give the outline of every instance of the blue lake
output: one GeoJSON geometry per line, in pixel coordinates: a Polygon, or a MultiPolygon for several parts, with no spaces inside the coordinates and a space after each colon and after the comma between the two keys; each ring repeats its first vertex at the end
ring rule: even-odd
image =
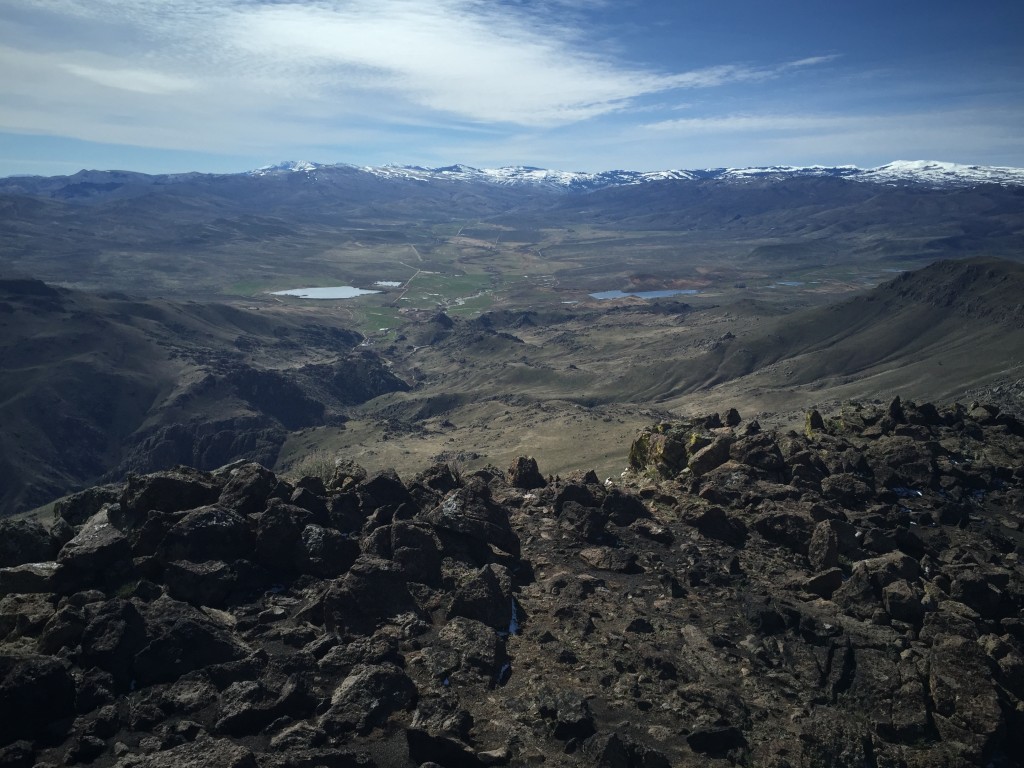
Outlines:
{"type": "Polygon", "coordinates": [[[362,289],[350,286],[335,286],[331,287],[321,287],[301,288],[272,292],[272,295],[281,296],[290,296],[311,299],[346,299],[368,294],[380,293],[380,291],[362,289]]]}
{"type": "Polygon", "coordinates": [[[673,290],[638,291],[626,292],[617,290],[598,292],[589,294],[590,297],[600,300],[613,299],[619,299],[629,297],[635,297],[643,299],[658,298],[679,295],[694,295],[699,293],[699,290],[693,289],[677,289],[673,290]]]}

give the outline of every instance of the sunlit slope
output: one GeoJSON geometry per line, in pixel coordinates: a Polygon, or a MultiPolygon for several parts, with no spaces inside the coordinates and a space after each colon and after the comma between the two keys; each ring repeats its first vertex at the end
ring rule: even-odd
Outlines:
{"type": "Polygon", "coordinates": [[[822,391],[852,389],[881,392],[906,387],[932,398],[953,396],[971,386],[1021,368],[1024,363],[1024,265],[996,260],[977,259],[964,262],[940,262],[917,272],[906,273],[862,295],[837,304],[766,322],[763,330],[741,336],[681,365],[671,360],[636,373],[638,388],[633,397],[667,402],[698,391],[725,385],[768,388],[809,387],[822,391]]]}

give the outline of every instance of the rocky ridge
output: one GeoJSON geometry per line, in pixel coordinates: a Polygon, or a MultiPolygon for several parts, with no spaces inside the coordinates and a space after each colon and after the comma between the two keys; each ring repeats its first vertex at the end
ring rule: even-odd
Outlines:
{"type": "Polygon", "coordinates": [[[672,765],[843,766],[1015,765],[1024,751],[1024,575],[1019,560],[1024,532],[1024,423],[994,406],[914,404],[897,399],[889,404],[848,405],[829,418],[810,411],[804,433],[766,431],[734,412],[652,427],[637,436],[624,477],[602,481],[592,472],[546,479],[530,458],[464,476],[443,464],[408,481],[341,462],[328,482],[311,477],[290,483],[254,463],[237,463],[209,473],[182,467],[82,492],[59,504],[51,527],[9,520],[0,528],[0,766],[416,766],[551,765],[655,768],[672,765]]]}

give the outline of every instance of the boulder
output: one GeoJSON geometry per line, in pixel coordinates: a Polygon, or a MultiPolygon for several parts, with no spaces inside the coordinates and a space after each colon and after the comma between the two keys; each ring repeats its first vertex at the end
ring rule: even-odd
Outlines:
{"type": "Polygon", "coordinates": [[[432,506],[445,494],[463,485],[461,477],[462,473],[455,471],[449,463],[437,463],[418,474],[409,488],[410,493],[419,507],[432,506]]]}
{"type": "Polygon", "coordinates": [[[601,507],[601,500],[598,495],[604,490],[597,488],[596,475],[593,483],[588,483],[581,478],[577,480],[568,482],[558,488],[553,505],[556,513],[560,514],[567,503],[572,502],[585,507],[601,507]]]}
{"type": "Polygon", "coordinates": [[[811,536],[811,528],[813,521],[803,514],[785,511],[772,510],[758,515],[751,523],[751,527],[766,539],[787,548],[800,555],[807,555],[811,536]]]}
{"type": "Polygon", "coordinates": [[[818,573],[804,581],[802,587],[804,591],[826,599],[830,599],[843,583],[844,576],[841,569],[833,567],[818,573]]]}
{"type": "MultiPolygon", "coordinates": [[[[308,487],[297,487],[289,498],[289,504],[304,509],[311,513],[313,521],[322,524],[326,524],[329,518],[329,510],[323,494],[319,493],[308,487]]],[[[319,486],[322,487],[322,481],[319,486]]]]}
{"type": "Polygon", "coordinates": [[[197,606],[224,607],[235,600],[250,598],[256,592],[270,582],[270,576],[247,560],[237,560],[232,563],[216,560],[201,562],[178,560],[166,564],[163,573],[163,581],[172,598],[197,606]]]}
{"type": "Polygon", "coordinates": [[[343,578],[331,586],[324,598],[323,610],[326,627],[338,635],[354,629],[372,630],[380,620],[410,611],[417,611],[416,605],[409,591],[407,578],[401,565],[386,559],[364,554],[357,558],[343,578]]]}
{"type": "Polygon", "coordinates": [[[521,457],[516,458],[510,466],[507,473],[510,486],[526,490],[531,490],[545,487],[547,482],[539,470],[536,460],[532,457],[521,457]]]}
{"type": "Polygon", "coordinates": [[[136,606],[131,602],[117,597],[104,601],[87,605],[85,611],[86,624],[80,636],[76,661],[83,668],[94,666],[110,674],[120,688],[126,689],[132,680],[135,656],[147,643],[146,622],[136,606]]]}
{"type": "Polygon", "coordinates": [[[5,639],[10,640],[20,637],[37,637],[56,613],[50,596],[36,593],[14,594],[0,597],[0,641],[5,639]]]}
{"type": "Polygon", "coordinates": [[[326,485],[328,489],[335,490],[347,491],[352,489],[367,478],[367,471],[351,460],[341,460],[336,463],[334,471],[331,478],[326,485]]]}
{"type": "Polygon", "coordinates": [[[48,531],[38,521],[0,519],[0,569],[30,563],[34,563],[54,560],[56,553],[56,546],[48,531]]]}
{"type": "Polygon", "coordinates": [[[254,560],[276,573],[291,574],[297,570],[300,557],[304,555],[305,545],[301,542],[304,529],[313,522],[313,514],[307,510],[276,499],[269,502],[265,511],[254,518],[255,524],[254,560]]]}
{"type": "Polygon", "coordinates": [[[884,589],[895,581],[902,580],[912,583],[916,581],[920,574],[919,563],[901,552],[894,552],[874,558],[858,561],[853,566],[851,576],[833,596],[833,600],[848,613],[863,618],[870,616],[875,609],[880,607],[884,589]]]}
{"type": "Polygon", "coordinates": [[[712,757],[725,757],[729,751],[746,745],[746,741],[742,731],[738,727],[724,725],[694,729],[686,738],[687,743],[694,752],[712,757]]]}
{"type": "Polygon", "coordinates": [[[688,459],[687,466],[693,476],[700,477],[726,462],[730,457],[730,450],[734,440],[731,436],[721,435],[708,445],[693,453],[688,459]]]}
{"type": "Polygon", "coordinates": [[[6,568],[0,568],[0,596],[18,593],[60,593],[73,588],[72,580],[68,578],[64,569],[58,562],[43,562],[41,563],[27,563],[17,566],[6,568]]]}
{"type": "Polygon", "coordinates": [[[168,530],[159,548],[159,556],[163,561],[184,560],[203,562],[211,560],[234,560],[251,556],[256,542],[250,520],[234,511],[218,505],[209,505],[189,512],[168,530]]]}
{"type": "Polygon", "coordinates": [[[262,681],[244,680],[232,684],[223,692],[219,718],[215,726],[216,732],[238,737],[260,734],[272,723],[282,718],[301,720],[311,716],[316,702],[308,692],[302,678],[293,675],[278,686],[270,686],[262,681]]]}
{"type": "Polygon", "coordinates": [[[542,696],[536,706],[538,715],[545,722],[553,737],[560,740],[577,739],[585,739],[596,733],[595,718],[586,698],[575,691],[563,691],[542,696]]]}
{"type": "Polygon", "coordinates": [[[934,723],[943,741],[962,746],[961,758],[977,765],[991,757],[991,749],[1005,727],[1005,722],[998,691],[992,679],[987,657],[977,642],[968,638],[944,635],[936,636],[929,658],[929,690],[932,702],[934,723]]]}
{"type": "Polygon", "coordinates": [[[883,605],[890,617],[919,627],[924,617],[924,607],[922,603],[922,594],[905,579],[899,579],[883,587],[882,593],[883,605]]]}
{"type": "Polygon", "coordinates": [[[761,434],[739,438],[730,447],[730,458],[736,462],[764,471],[772,480],[781,481],[785,479],[787,466],[778,443],[771,435],[761,434]]]}
{"type": "Polygon", "coordinates": [[[83,586],[109,581],[114,571],[123,570],[130,555],[130,545],[125,535],[111,524],[106,507],[98,512],[86,521],[76,536],[63,546],[58,556],[58,561],[72,580],[83,586]]]}
{"type": "Polygon", "coordinates": [[[499,673],[499,661],[502,657],[501,643],[494,629],[470,618],[457,616],[445,624],[438,633],[437,642],[425,653],[424,660],[428,674],[442,686],[476,685],[483,681],[494,681],[499,673]]]}
{"type": "Polygon", "coordinates": [[[302,530],[299,540],[300,549],[299,566],[302,572],[325,579],[335,578],[345,573],[351,566],[359,555],[359,545],[355,540],[333,529],[317,525],[307,525],[302,530]]]}
{"type": "Polygon", "coordinates": [[[969,606],[985,618],[996,620],[1004,617],[1017,615],[1020,609],[1006,592],[1012,575],[1007,569],[995,567],[964,569],[953,578],[950,589],[950,597],[969,606]]]}
{"type": "Polygon", "coordinates": [[[202,734],[197,740],[174,746],[165,750],[146,755],[127,755],[114,763],[114,768],[207,768],[212,765],[221,768],[257,768],[258,764],[255,756],[249,748],[235,743],[228,739],[216,739],[202,734]]]}
{"type": "Polygon", "coordinates": [[[638,571],[637,558],[635,554],[624,549],[605,546],[582,549],[579,553],[579,557],[586,563],[595,569],[611,571],[622,573],[634,573],[638,571]]]}
{"type": "Polygon", "coordinates": [[[439,585],[441,578],[441,568],[442,562],[441,543],[431,527],[418,522],[406,521],[399,521],[390,526],[387,530],[390,535],[390,558],[401,565],[409,580],[431,585],[439,585]]]}
{"type": "Polygon", "coordinates": [[[683,520],[693,526],[704,536],[737,547],[742,547],[746,541],[748,533],[746,525],[738,517],[730,516],[719,506],[710,506],[686,511],[683,520]]]}
{"type": "Polygon", "coordinates": [[[273,472],[254,462],[246,462],[229,470],[223,487],[217,501],[219,505],[232,509],[242,515],[252,515],[263,511],[279,481],[273,472]]]}
{"type": "Polygon", "coordinates": [[[808,546],[808,558],[813,569],[817,571],[833,568],[839,564],[838,536],[834,525],[830,525],[832,521],[823,521],[815,525],[808,546]]]}
{"type": "Polygon", "coordinates": [[[76,689],[75,681],[65,662],[54,658],[33,656],[4,656],[0,657],[0,712],[4,713],[0,720],[0,748],[20,739],[41,737],[50,729],[52,724],[74,714],[76,689]]]}
{"type": "Polygon", "coordinates": [[[561,524],[566,528],[574,531],[586,541],[597,542],[604,538],[605,528],[608,521],[608,514],[601,508],[593,506],[585,506],[575,501],[567,501],[560,505],[558,516],[561,524]]]}
{"type": "Polygon", "coordinates": [[[601,505],[602,510],[607,514],[609,522],[617,526],[627,526],[639,519],[650,517],[650,513],[641,500],[632,494],[626,493],[617,488],[612,488],[605,496],[601,505]]]}
{"type": "Polygon", "coordinates": [[[216,502],[222,490],[219,482],[208,473],[186,467],[178,467],[172,470],[142,476],[129,475],[122,491],[116,516],[111,514],[111,521],[121,529],[137,526],[144,521],[151,511],[170,512],[189,510],[216,502]]]}
{"type": "Polygon", "coordinates": [[[382,507],[388,507],[395,509],[405,503],[416,504],[394,469],[389,469],[377,473],[367,478],[358,485],[357,489],[363,501],[363,509],[372,510],[382,507]]]}
{"type": "Polygon", "coordinates": [[[104,505],[118,503],[121,493],[121,487],[117,485],[106,485],[86,489],[58,501],[54,505],[53,512],[55,521],[60,519],[74,526],[80,525],[99,511],[104,505]]]}
{"type": "Polygon", "coordinates": [[[449,618],[460,616],[478,621],[497,631],[507,632],[512,621],[513,613],[513,598],[511,592],[511,576],[504,567],[496,564],[489,564],[472,574],[455,592],[448,614],[449,618]]]}
{"type": "Polygon", "coordinates": [[[648,472],[666,478],[674,477],[687,466],[689,454],[687,447],[688,438],[685,430],[673,430],[667,425],[661,425],[654,430],[645,430],[640,433],[630,446],[628,462],[631,469],[641,472],[648,472]]]}
{"type": "Polygon", "coordinates": [[[352,730],[364,734],[385,723],[393,712],[410,709],[417,699],[417,689],[411,679],[399,668],[390,664],[377,665],[359,665],[342,681],[332,694],[329,707],[319,719],[318,724],[330,737],[341,737],[352,730]]]}
{"type": "Polygon", "coordinates": [[[859,476],[848,473],[839,473],[823,478],[821,482],[822,493],[825,497],[833,499],[848,508],[855,509],[863,506],[872,498],[873,492],[870,486],[859,476]]]}
{"type": "Polygon", "coordinates": [[[164,596],[144,606],[145,632],[144,643],[133,659],[134,675],[140,685],[172,681],[191,671],[244,658],[251,651],[232,633],[232,627],[221,619],[215,619],[211,613],[201,611],[187,604],[164,596]]]}
{"type": "Polygon", "coordinates": [[[442,502],[432,510],[422,515],[422,519],[444,530],[451,531],[492,546],[514,556],[520,556],[520,542],[510,524],[507,510],[495,503],[477,487],[458,488],[447,494],[442,502]]]}
{"type": "Polygon", "coordinates": [[[815,408],[806,413],[805,420],[805,434],[810,437],[817,433],[825,430],[825,424],[822,415],[815,408]]]}

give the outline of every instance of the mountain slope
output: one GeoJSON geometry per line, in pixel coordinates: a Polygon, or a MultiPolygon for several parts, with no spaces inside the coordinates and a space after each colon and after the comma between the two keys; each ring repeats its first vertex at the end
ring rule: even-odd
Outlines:
{"type": "Polygon", "coordinates": [[[362,337],[331,320],[299,312],[247,311],[224,305],[132,300],[121,295],[95,295],[59,289],[32,280],[0,280],[0,354],[5,362],[0,373],[0,472],[4,477],[0,499],[0,515],[42,503],[107,475],[118,478],[126,471],[150,471],[182,463],[211,468],[241,457],[273,463],[289,430],[343,421],[346,407],[404,386],[371,351],[355,351],[362,337]]]}
{"type": "Polygon", "coordinates": [[[949,397],[992,380],[1024,376],[1024,307],[1018,298],[1024,294],[1024,265],[1000,260],[974,259],[960,262],[940,262],[914,272],[908,272],[860,296],[837,304],[776,320],[761,331],[731,341],[678,369],[670,362],[649,373],[653,386],[637,394],[641,397],[669,401],[702,389],[719,388],[771,391],[802,387],[838,395],[913,389],[928,397],[949,397]]]}

